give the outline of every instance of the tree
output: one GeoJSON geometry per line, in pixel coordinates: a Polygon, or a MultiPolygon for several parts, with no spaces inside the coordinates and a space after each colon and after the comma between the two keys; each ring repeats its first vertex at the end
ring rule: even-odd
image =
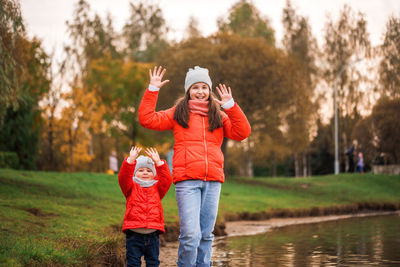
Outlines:
{"type": "MultiPolygon", "coordinates": [[[[65,66],[65,59],[60,65],[59,69],[55,72],[51,71],[49,79],[51,81],[50,90],[46,92],[40,101],[41,114],[43,122],[42,133],[40,141],[39,158],[38,156],[37,165],[40,170],[48,170],[59,171],[64,169],[67,164],[64,156],[61,151],[61,146],[64,140],[62,138],[62,133],[60,125],[60,119],[58,115],[61,111],[63,102],[66,97],[62,90],[62,82],[66,79],[64,79],[66,71],[65,66]]],[[[54,59],[54,55],[50,57],[54,59]]]]}
{"type": "Polygon", "coordinates": [[[78,170],[89,170],[89,166],[94,156],[91,150],[91,142],[90,127],[93,121],[98,121],[98,118],[104,116],[104,111],[100,110],[96,100],[95,93],[94,91],[91,92],[85,88],[72,87],[71,91],[65,94],[64,98],[68,101],[68,105],[62,110],[60,119],[58,123],[59,131],[61,133],[60,137],[62,140],[61,150],[64,155],[66,155],[68,165],[71,172],[78,170]]]}
{"type": "Polygon", "coordinates": [[[34,169],[38,148],[38,144],[41,128],[41,121],[38,103],[43,94],[49,90],[49,63],[48,56],[41,47],[41,43],[37,39],[29,40],[26,36],[23,21],[21,14],[19,3],[12,0],[0,0],[0,105],[0,137],[1,141],[0,150],[17,152],[22,168],[30,169],[34,169]]]}
{"type": "Polygon", "coordinates": [[[283,39],[283,43],[289,56],[294,57],[298,62],[298,66],[301,70],[299,80],[303,83],[291,83],[296,86],[295,90],[297,97],[292,99],[291,105],[287,111],[287,131],[285,136],[289,146],[292,150],[295,168],[295,176],[301,176],[301,162],[303,166],[303,170],[302,177],[310,174],[307,170],[306,150],[310,143],[311,132],[317,109],[317,104],[312,100],[315,95],[315,91],[317,68],[315,62],[316,53],[318,49],[315,38],[313,38],[310,27],[306,18],[297,15],[289,0],[288,0],[286,6],[283,10],[283,23],[285,31],[283,39]]]}
{"type": "Polygon", "coordinates": [[[65,64],[65,68],[69,69],[73,78],[71,82],[71,91],[69,94],[69,106],[63,111],[70,115],[64,119],[63,123],[68,126],[65,131],[69,146],[68,150],[70,169],[73,170],[78,166],[81,168],[83,164],[94,171],[105,171],[108,165],[107,161],[109,153],[111,149],[109,132],[110,122],[106,120],[108,111],[113,109],[107,109],[107,105],[113,106],[110,96],[110,91],[114,89],[113,83],[119,86],[118,80],[113,79],[119,74],[112,69],[107,69],[110,71],[109,76],[105,78],[106,84],[102,86],[94,82],[97,78],[95,69],[99,62],[109,60],[111,64],[121,64],[123,56],[116,48],[117,35],[114,31],[111,18],[108,16],[105,23],[97,14],[91,15],[90,5],[85,0],[80,0],[77,5],[71,22],[67,22],[68,28],[68,32],[72,40],[71,45],[66,46],[67,59],[65,64]],[[87,150],[84,154],[89,155],[81,159],[82,164],[76,165],[73,157],[80,156],[73,151],[82,148],[82,143],[77,141],[81,138],[87,142],[87,150]],[[90,97],[84,101],[92,101],[90,106],[80,103],[84,97],[90,97]],[[92,112],[89,117],[82,114],[87,112],[92,112]]]}
{"type": "Polygon", "coordinates": [[[288,57],[284,52],[269,45],[263,38],[242,38],[237,35],[219,34],[206,38],[195,38],[180,43],[167,49],[161,58],[160,63],[167,68],[166,79],[171,80],[160,92],[158,108],[168,108],[184,92],[183,88],[184,80],[188,68],[197,65],[208,68],[214,84],[224,83],[232,88],[235,101],[239,104],[245,113],[252,127],[252,134],[248,142],[243,142],[241,152],[243,156],[238,165],[246,169],[245,174],[251,176],[253,155],[263,155],[272,153],[274,149],[283,148],[277,144],[273,147],[263,146],[261,138],[266,136],[275,142],[280,141],[282,118],[293,100],[297,95],[293,83],[301,84],[297,61],[288,57]]]}
{"type": "Polygon", "coordinates": [[[89,68],[91,61],[101,57],[105,54],[111,55],[112,58],[121,58],[122,56],[117,50],[115,44],[117,37],[113,30],[111,18],[107,16],[107,24],[105,24],[97,14],[91,17],[91,12],[89,4],[84,0],[80,0],[77,4],[74,12],[72,21],[67,21],[67,30],[68,34],[71,39],[71,44],[64,47],[66,54],[65,68],[67,68],[71,77],[74,82],[83,83],[88,74],[89,68]]]}
{"type": "Polygon", "coordinates": [[[386,26],[386,31],[384,39],[384,43],[380,46],[380,51],[383,57],[380,63],[380,69],[379,67],[381,89],[382,95],[386,95],[392,97],[396,97],[400,96],[400,79],[399,75],[400,71],[400,17],[391,16],[386,26]]]}
{"type": "MultiPolygon", "coordinates": [[[[349,6],[345,5],[340,14],[338,21],[334,22],[330,19],[326,25],[325,30],[325,38],[324,51],[326,66],[323,75],[329,89],[333,96],[333,90],[334,84],[337,74],[341,71],[342,67],[358,58],[370,58],[370,46],[369,35],[366,28],[367,23],[363,14],[359,13],[356,16],[349,6]]],[[[362,82],[368,82],[368,77],[364,75],[355,68],[348,68],[340,77],[337,88],[337,96],[339,123],[339,132],[342,133],[340,142],[341,146],[340,150],[345,151],[351,141],[350,138],[354,127],[360,117],[360,105],[363,101],[363,92],[357,89],[362,82]]]]}
{"type": "Polygon", "coordinates": [[[16,61],[19,62],[19,67],[15,70],[17,74],[17,82],[20,87],[18,98],[20,99],[18,107],[7,107],[4,122],[1,128],[0,135],[1,143],[0,150],[9,151],[17,152],[22,168],[29,169],[35,169],[35,163],[38,151],[38,146],[41,130],[42,121],[38,104],[43,95],[48,91],[50,86],[49,75],[48,75],[50,66],[48,56],[41,47],[41,43],[34,39],[31,41],[21,37],[16,41],[15,54],[16,61]]]}
{"type": "Polygon", "coordinates": [[[376,139],[374,140],[377,143],[378,151],[383,152],[392,164],[400,164],[400,98],[390,99],[386,97],[382,97],[374,107],[371,115],[373,124],[374,126],[376,139]]]}
{"type": "Polygon", "coordinates": [[[313,175],[323,175],[333,173],[334,167],[334,152],[332,144],[333,136],[333,125],[332,121],[328,124],[323,124],[319,118],[317,121],[317,133],[310,145],[310,154],[311,166],[313,175]]]}
{"type": "Polygon", "coordinates": [[[122,35],[127,45],[127,47],[125,52],[131,60],[142,62],[153,62],[167,46],[166,37],[165,37],[168,30],[165,24],[165,20],[162,14],[162,9],[156,5],[148,5],[141,1],[137,3],[130,3],[131,14],[127,22],[124,26],[122,35]]]}
{"type": "Polygon", "coordinates": [[[260,37],[265,39],[270,45],[274,45],[275,41],[274,35],[274,31],[270,25],[268,18],[263,18],[257,8],[251,3],[246,0],[240,0],[231,7],[228,18],[227,19],[221,18],[217,20],[219,31],[229,33],[233,33],[237,34],[242,37],[260,37]]]}
{"type": "Polygon", "coordinates": [[[195,17],[191,16],[190,16],[189,20],[185,33],[188,39],[201,37],[201,32],[199,28],[199,23],[197,19],[195,17]]]}
{"type": "Polygon", "coordinates": [[[384,163],[393,164],[400,164],[400,155],[399,151],[400,147],[400,116],[400,98],[390,98],[386,96],[382,96],[372,109],[372,113],[368,116],[359,121],[354,130],[353,135],[358,140],[360,145],[359,149],[364,153],[366,164],[380,164],[384,163]]]}
{"type": "Polygon", "coordinates": [[[21,62],[18,61],[18,50],[16,44],[20,38],[24,38],[25,30],[21,13],[20,7],[18,2],[14,0],[0,0],[0,81],[1,79],[0,88],[0,128],[2,127],[6,113],[6,110],[10,107],[16,109],[24,98],[19,97],[21,89],[18,78],[18,73],[21,69],[21,62]]]}
{"type": "MultiPolygon", "coordinates": [[[[146,140],[137,118],[137,113],[141,97],[147,85],[148,80],[148,69],[152,67],[147,64],[121,60],[122,59],[112,59],[105,54],[104,57],[93,61],[90,67],[90,72],[87,81],[87,85],[90,91],[94,92],[98,102],[104,109],[104,113],[103,117],[99,118],[99,122],[103,123],[103,127],[92,127],[91,132],[96,135],[100,134],[104,135],[107,134],[113,136],[115,143],[114,150],[118,153],[120,145],[123,145],[124,149],[137,142],[146,140]]],[[[100,157],[107,161],[106,155],[107,150],[102,149],[99,142],[101,150],[105,153],[94,153],[100,157]]]]}
{"type": "Polygon", "coordinates": [[[377,146],[376,139],[376,131],[375,126],[373,122],[372,116],[368,116],[358,121],[353,130],[352,137],[358,141],[357,150],[363,153],[365,168],[363,169],[367,170],[370,169],[371,165],[378,163],[380,156],[381,152],[379,150],[377,146]]]}

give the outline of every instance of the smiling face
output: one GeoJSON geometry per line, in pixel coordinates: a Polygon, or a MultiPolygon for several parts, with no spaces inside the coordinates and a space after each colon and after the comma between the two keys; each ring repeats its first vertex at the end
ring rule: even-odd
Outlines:
{"type": "Polygon", "coordinates": [[[206,101],[208,100],[210,95],[210,91],[209,87],[206,83],[200,82],[193,84],[189,89],[189,95],[191,100],[197,100],[206,101]]]}
{"type": "Polygon", "coordinates": [[[137,170],[135,174],[136,177],[141,179],[144,180],[152,180],[154,177],[154,175],[152,171],[148,168],[143,167],[138,169],[137,170]]]}

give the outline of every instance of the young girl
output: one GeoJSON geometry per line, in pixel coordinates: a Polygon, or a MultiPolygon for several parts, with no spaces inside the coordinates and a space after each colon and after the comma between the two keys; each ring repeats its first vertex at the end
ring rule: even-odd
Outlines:
{"type": "Polygon", "coordinates": [[[221,185],[224,181],[224,174],[223,170],[224,158],[221,148],[224,137],[239,141],[248,137],[251,131],[250,126],[246,117],[238,105],[234,102],[230,88],[220,84],[216,89],[221,99],[220,101],[212,95],[212,83],[208,73],[208,69],[197,67],[187,72],[184,86],[185,94],[172,108],[163,111],[155,112],[159,89],[170,80],[161,81],[166,70],[156,66],[153,71],[149,70],[150,78],[150,84],[144,95],[139,108],[139,121],[143,127],[155,130],[173,130],[175,140],[173,160],[173,180],[175,187],[180,220],[180,230],[177,266],[211,266],[211,246],[214,238],[213,231],[217,215],[221,185]],[[220,111],[220,104],[225,112],[220,111]]]}
{"type": "Polygon", "coordinates": [[[122,191],[126,199],[126,210],[122,230],[126,235],[126,254],[127,266],[131,267],[136,266],[141,266],[141,257],[144,256],[147,267],[153,266],[154,267],[159,266],[159,233],[165,233],[163,211],[161,203],[161,199],[165,196],[171,184],[172,180],[168,166],[165,160],[161,160],[156,149],[149,148],[145,151],[150,157],[138,156],[142,148],[134,147],[130,150],[130,155],[123,162],[119,174],[119,183],[122,191]]]}

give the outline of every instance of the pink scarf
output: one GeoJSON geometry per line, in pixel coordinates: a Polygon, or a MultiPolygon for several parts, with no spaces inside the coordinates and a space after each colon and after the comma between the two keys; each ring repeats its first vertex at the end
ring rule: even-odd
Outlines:
{"type": "Polygon", "coordinates": [[[190,112],[204,116],[207,116],[208,114],[208,107],[209,101],[193,100],[189,100],[189,106],[190,112]]]}

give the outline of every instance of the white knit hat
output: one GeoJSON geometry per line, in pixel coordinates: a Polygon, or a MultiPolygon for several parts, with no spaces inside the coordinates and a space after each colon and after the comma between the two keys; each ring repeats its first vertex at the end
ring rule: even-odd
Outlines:
{"type": "Polygon", "coordinates": [[[199,67],[200,66],[195,66],[194,69],[190,68],[186,75],[185,82],[185,93],[186,93],[192,84],[199,82],[203,82],[207,84],[209,87],[211,91],[212,89],[212,82],[210,78],[208,69],[199,67]]]}
{"type": "Polygon", "coordinates": [[[149,168],[153,173],[155,177],[156,175],[156,171],[154,163],[152,159],[146,156],[139,156],[136,160],[136,167],[135,165],[134,176],[139,168],[149,168]]]}

